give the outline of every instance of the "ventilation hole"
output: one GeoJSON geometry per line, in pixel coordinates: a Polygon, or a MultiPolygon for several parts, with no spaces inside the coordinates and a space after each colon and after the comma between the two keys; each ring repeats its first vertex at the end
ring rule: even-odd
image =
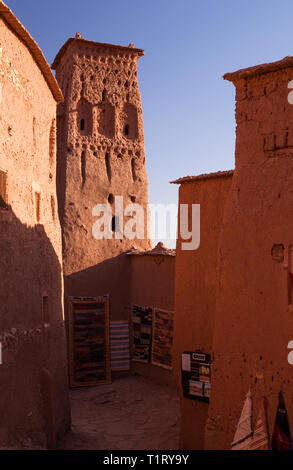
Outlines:
{"type": "Polygon", "coordinates": [[[81,170],[82,186],[85,184],[86,178],[86,154],[84,150],[81,155],[81,170]]]}
{"type": "Polygon", "coordinates": [[[83,119],[81,119],[80,124],[80,130],[83,131],[85,127],[85,120],[83,119]]]}
{"type": "Polygon", "coordinates": [[[111,204],[115,203],[114,202],[114,196],[111,192],[108,197],[108,202],[111,204]]]}
{"type": "Polygon", "coordinates": [[[112,176],[111,172],[110,155],[107,153],[106,152],[105,159],[106,169],[109,182],[111,182],[111,176],[112,176]]]}
{"type": "Polygon", "coordinates": [[[130,199],[132,203],[135,203],[136,201],[136,196],[132,196],[134,195],[130,196],[130,199]]]}
{"type": "Polygon", "coordinates": [[[131,163],[132,175],[133,181],[136,181],[137,177],[135,167],[135,159],[133,158],[131,159],[131,163]]]}
{"type": "Polygon", "coordinates": [[[116,156],[121,159],[122,159],[122,154],[120,153],[116,156]]]}
{"type": "Polygon", "coordinates": [[[124,135],[128,136],[129,134],[129,126],[127,123],[124,128],[124,135]]]}

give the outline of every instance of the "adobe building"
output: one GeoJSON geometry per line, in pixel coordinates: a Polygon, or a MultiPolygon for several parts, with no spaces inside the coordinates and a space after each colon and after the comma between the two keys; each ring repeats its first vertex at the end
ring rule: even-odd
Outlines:
{"type": "Polygon", "coordinates": [[[70,412],[68,394],[65,330],[64,326],[61,234],[59,221],[55,178],[56,174],[56,103],[63,101],[63,96],[39,47],[22,25],[4,3],[0,0],[0,105],[1,109],[0,126],[0,220],[1,232],[0,247],[1,257],[0,270],[1,274],[0,295],[0,336],[2,355],[0,367],[0,448],[55,448],[57,440],[70,428],[70,412]]]}
{"type": "Polygon", "coordinates": [[[174,377],[180,389],[180,401],[181,415],[179,448],[188,449],[203,449],[205,427],[208,410],[208,403],[187,398],[183,396],[181,384],[181,354],[185,351],[199,351],[212,355],[213,347],[213,334],[215,318],[217,281],[217,260],[225,206],[231,187],[233,171],[224,171],[215,173],[184,177],[172,182],[180,185],[179,192],[179,204],[189,204],[189,227],[191,227],[191,204],[200,204],[200,230],[201,234],[200,245],[197,250],[183,250],[179,218],[178,236],[176,250],[174,302],[175,302],[173,354],[174,377]]]}
{"type": "Polygon", "coordinates": [[[293,234],[293,109],[290,91],[293,78],[293,57],[287,57],[280,61],[261,65],[224,75],[225,79],[232,82],[236,89],[236,135],[235,170],[230,193],[227,201],[219,250],[218,285],[213,349],[214,353],[210,407],[205,438],[205,449],[229,449],[231,444],[247,390],[251,386],[255,422],[262,396],[267,396],[269,404],[268,413],[269,426],[272,433],[278,400],[278,394],[282,388],[292,429],[293,404],[292,399],[292,367],[288,362],[288,343],[293,337],[293,321],[292,290],[290,278],[293,268],[292,259],[293,234]]]}
{"type": "MultiPolygon", "coordinates": [[[[143,251],[133,249],[127,253],[130,263],[130,305],[149,306],[153,306],[170,312],[174,312],[174,293],[175,271],[175,250],[166,248],[162,242],[159,242],[155,248],[151,250],[143,251]]],[[[172,371],[157,366],[150,363],[148,364],[137,362],[132,362],[132,367],[133,371],[142,376],[147,377],[159,383],[169,385],[174,385],[173,376],[172,371]]]]}
{"type": "Polygon", "coordinates": [[[292,390],[292,367],[288,362],[288,344],[292,339],[293,324],[292,285],[293,259],[292,255],[293,209],[292,177],[293,171],[293,111],[291,93],[293,74],[293,57],[288,57],[280,61],[249,68],[225,75],[225,79],[233,82],[236,88],[236,144],[234,173],[216,174],[178,180],[181,184],[179,203],[201,203],[201,239],[199,249],[193,252],[181,252],[178,239],[175,273],[175,329],[174,336],[175,372],[179,383],[181,372],[181,353],[186,350],[200,350],[211,355],[212,364],[210,401],[205,403],[181,397],[181,447],[191,449],[230,449],[247,391],[251,388],[253,404],[253,427],[264,395],[268,400],[268,424],[272,433],[280,390],[283,391],[290,421],[293,415],[292,390]]]}
{"type": "Polygon", "coordinates": [[[68,39],[57,55],[52,66],[56,71],[56,77],[66,100],[58,106],[58,172],[57,179],[59,211],[63,234],[63,254],[65,289],[65,310],[68,296],[90,296],[110,294],[110,320],[128,319],[130,290],[129,275],[129,260],[125,253],[133,246],[141,250],[151,249],[151,242],[147,237],[148,203],[147,176],[145,168],[145,154],[141,100],[137,76],[137,61],[145,53],[131,44],[127,47],[101,43],[85,40],[77,33],[76,37],[68,39]],[[140,204],[144,213],[144,237],[140,239],[130,240],[121,234],[121,229],[127,221],[129,217],[114,217],[115,196],[123,196],[122,211],[129,204],[140,204]],[[111,239],[96,239],[93,235],[93,227],[98,219],[94,209],[97,204],[105,204],[114,211],[111,223],[111,239]]]}

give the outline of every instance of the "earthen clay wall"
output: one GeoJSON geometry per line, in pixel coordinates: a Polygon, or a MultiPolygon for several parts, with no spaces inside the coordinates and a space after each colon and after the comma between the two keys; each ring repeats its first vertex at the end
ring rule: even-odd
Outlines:
{"type": "MultiPolygon", "coordinates": [[[[135,255],[128,255],[130,262],[130,278],[129,280],[131,288],[130,293],[130,309],[132,305],[148,306],[154,306],[169,311],[174,311],[174,286],[175,264],[175,258],[174,254],[163,254],[157,255],[143,254],[135,255]]],[[[139,374],[164,384],[173,385],[173,381],[172,372],[157,366],[150,364],[145,364],[136,362],[132,362],[132,369],[139,374]]]]}
{"type": "Polygon", "coordinates": [[[180,448],[189,449],[202,449],[204,444],[204,432],[208,409],[208,403],[187,399],[182,396],[181,377],[181,353],[186,350],[191,351],[201,350],[206,353],[212,354],[212,348],[216,301],[216,291],[218,282],[217,265],[219,240],[222,228],[224,208],[228,198],[232,180],[232,174],[228,174],[212,178],[194,179],[181,185],[179,192],[179,204],[189,204],[189,227],[191,227],[191,204],[200,204],[201,223],[200,234],[200,246],[196,251],[182,250],[182,239],[178,237],[176,252],[175,281],[175,309],[174,332],[174,374],[181,392],[180,448]]]}
{"type": "Polygon", "coordinates": [[[0,367],[0,388],[1,392],[0,409],[1,420],[0,429],[0,447],[30,448],[35,447],[54,447],[57,438],[62,436],[70,425],[70,415],[67,386],[67,373],[65,349],[65,334],[63,316],[63,297],[61,231],[59,222],[55,179],[56,169],[55,135],[56,101],[32,55],[24,44],[0,17],[0,106],[1,110],[0,127],[0,169],[7,173],[6,195],[1,199],[0,218],[0,251],[1,255],[0,270],[1,275],[0,292],[0,340],[3,348],[2,363],[0,367]],[[39,224],[36,220],[36,192],[40,197],[39,224]]]}
{"type": "Polygon", "coordinates": [[[270,428],[272,433],[279,393],[282,388],[287,406],[291,427],[293,414],[292,391],[292,366],[288,364],[288,341],[292,340],[293,324],[291,287],[288,274],[288,262],[290,270],[289,249],[293,242],[293,139],[293,107],[288,101],[288,84],[293,78],[292,64],[286,68],[277,67],[275,72],[258,67],[254,75],[243,75],[232,78],[236,87],[236,168],[224,218],[223,229],[219,251],[220,257],[214,344],[214,359],[209,417],[206,430],[205,449],[229,449],[247,392],[251,386],[254,412],[253,425],[257,418],[258,408],[264,395],[269,399],[268,415],[270,428]]]}

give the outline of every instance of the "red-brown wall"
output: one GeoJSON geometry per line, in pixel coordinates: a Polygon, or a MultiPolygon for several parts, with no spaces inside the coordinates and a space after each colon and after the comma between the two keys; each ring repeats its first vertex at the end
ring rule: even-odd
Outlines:
{"type": "MultiPolygon", "coordinates": [[[[216,291],[218,282],[217,265],[219,240],[222,228],[224,208],[230,191],[232,177],[230,173],[229,176],[219,175],[202,179],[197,179],[181,184],[179,191],[179,204],[189,204],[189,220],[191,215],[191,204],[200,204],[200,247],[195,251],[183,250],[181,246],[182,240],[179,235],[177,243],[175,274],[175,307],[174,330],[174,375],[181,390],[181,353],[185,350],[193,351],[200,350],[206,353],[212,354],[212,348],[216,301],[216,291]]],[[[181,413],[180,436],[180,447],[186,449],[202,449],[204,442],[204,432],[209,404],[184,398],[181,391],[181,413]]],[[[188,226],[191,227],[191,219],[188,226]]]]}
{"type": "Polygon", "coordinates": [[[66,345],[63,312],[63,293],[61,231],[59,222],[55,179],[56,175],[55,123],[56,115],[56,102],[40,69],[27,47],[4,21],[0,18],[1,117],[0,122],[0,169],[7,172],[7,208],[0,208],[0,276],[0,339],[3,350],[2,363],[0,367],[0,448],[35,448],[54,447],[58,437],[62,437],[70,426],[70,418],[66,358],[66,345]],[[37,222],[34,192],[39,190],[41,202],[39,223],[37,222]],[[44,305],[43,312],[43,296],[47,296],[44,305]]]}

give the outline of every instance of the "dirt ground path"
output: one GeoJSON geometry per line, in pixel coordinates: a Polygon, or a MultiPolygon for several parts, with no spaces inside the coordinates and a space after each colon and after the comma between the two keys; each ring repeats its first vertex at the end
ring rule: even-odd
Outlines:
{"type": "Polygon", "coordinates": [[[132,375],[126,377],[115,379],[112,384],[89,388],[71,390],[72,424],[72,431],[60,445],[60,449],[129,450],[148,449],[169,450],[178,449],[179,417],[179,401],[178,394],[174,388],[160,385],[139,376],[132,375]]]}

